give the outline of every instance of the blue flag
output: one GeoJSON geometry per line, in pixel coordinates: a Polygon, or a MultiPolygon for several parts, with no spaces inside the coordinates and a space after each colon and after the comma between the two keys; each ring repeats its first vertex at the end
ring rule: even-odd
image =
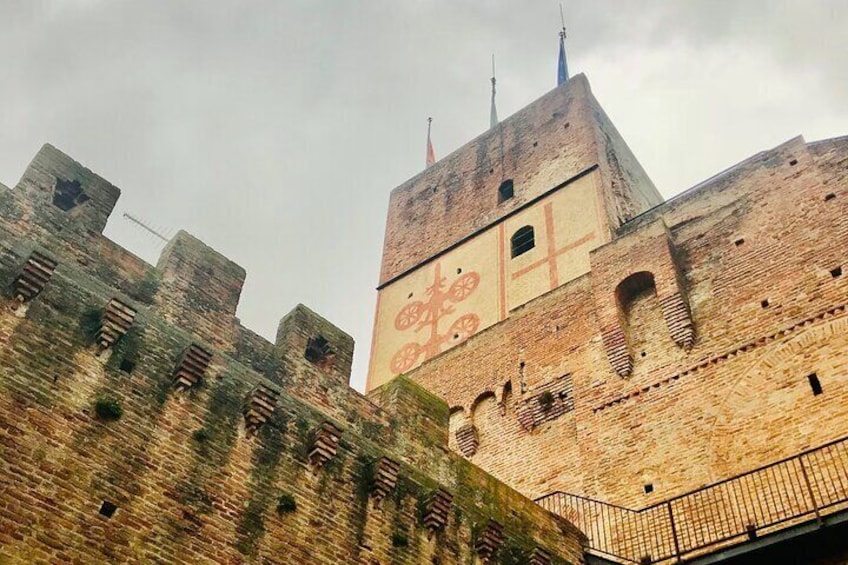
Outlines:
{"type": "Polygon", "coordinates": [[[564,45],[564,33],[560,33],[558,69],[557,80],[557,86],[561,85],[567,81],[569,77],[564,45]]]}

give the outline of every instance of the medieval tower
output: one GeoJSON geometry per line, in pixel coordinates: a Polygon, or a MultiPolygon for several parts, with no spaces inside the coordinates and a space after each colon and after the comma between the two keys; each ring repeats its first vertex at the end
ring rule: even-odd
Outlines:
{"type": "MultiPolygon", "coordinates": [[[[848,281],[843,273],[848,245],[848,137],[809,143],[800,137],[755,155],[665,202],[592,94],[587,78],[579,74],[395,189],[390,195],[368,386],[377,391],[401,374],[443,399],[450,407],[450,447],[484,470],[571,521],[587,534],[590,556],[629,563],[702,558],[717,560],[797,536],[807,522],[822,526],[838,522],[848,497],[848,281]]],[[[822,562],[845,562],[848,552],[844,544],[822,562]]]]}

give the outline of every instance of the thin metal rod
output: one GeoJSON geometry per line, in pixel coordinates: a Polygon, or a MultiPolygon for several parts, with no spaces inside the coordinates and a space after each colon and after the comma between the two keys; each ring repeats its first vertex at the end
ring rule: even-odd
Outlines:
{"type": "Polygon", "coordinates": [[[142,221],[136,218],[128,213],[124,212],[123,217],[129,220],[137,225],[160,239],[166,243],[169,239],[167,238],[147,225],[142,221]]]}

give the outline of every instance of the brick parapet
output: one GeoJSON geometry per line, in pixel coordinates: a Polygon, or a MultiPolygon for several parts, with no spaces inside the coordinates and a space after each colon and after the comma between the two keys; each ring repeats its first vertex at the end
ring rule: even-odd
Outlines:
{"type": "MultiPolygon", "coordinates": [[[[571,563],[582,563],[584,537],[567,522],[555,518],[446,449],[447,407],[412,383],[397,382],[381,408],[347,386],[353,346],[351,338],[301,305],[283,320],[274,345],[233,322],[232,338],[216,341],[210,337],[234,312],[243,271],[184,233],[159,268],[138,269],[135,275],[156,274],[153,285],[133,297],[114,284],[122,279],[95,262],[96,252],[74,255],[74,238],[51,238],[49,231],[20,229],[21,223],[5,215],[0,221],[0,288],[4,289],[0,314],[0,485],[0,561],[11,563],[101,562],[312,563],[464,563],[472,557],[479,526],[494,518],[504,525],[510,549],[527,554],[541,546],[571,563]],[[20,307],[12,302],[11,286],[30,254],[36,250],[56,260],[56,267],[44,289],[20,307]],[[398,485],[377,510],[371,507],[367,485],[371,463],[385,457],[401,463],[398,485]],[[116,298],[135,313],[105,352],[92,343],[106,305],[116,298]],[[453,494],[455,508],[444,531],[434,534],[420,523],[419,509],[440,486],[453,494]],[[338,450],[319,469],[306,458],[315,431],[329,422],[342,432],[338,450]],[[173,373],[192,344],[209,353],[209,366],[176,390],[173,373]],[[306,359],[304,345],[315,333],[322,335],[335,355],[331,364],[306,359]],[[199,281],[198,248],[213,279],[201,297],[180,278],[199,281]],[[260,420],[245,421],[251,404],[258,402],[260,420]]],[[[14,205],[41,207],[13,193],[14,205]]]]}

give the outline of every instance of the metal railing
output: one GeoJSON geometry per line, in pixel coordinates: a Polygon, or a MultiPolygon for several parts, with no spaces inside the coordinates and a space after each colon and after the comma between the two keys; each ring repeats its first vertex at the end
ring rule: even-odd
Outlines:
{"type": "Polygon", "coordinates": [[[631,509],[564,492],[554,492],[535,500],[543,507],[571,521],[587,535],[590,553],[628,563],[655,563],[670,560],[676,561],[753,539],[811,519],[818,519],[848,507],[848,436],[765,466],[638,510],[631,509]]]}

